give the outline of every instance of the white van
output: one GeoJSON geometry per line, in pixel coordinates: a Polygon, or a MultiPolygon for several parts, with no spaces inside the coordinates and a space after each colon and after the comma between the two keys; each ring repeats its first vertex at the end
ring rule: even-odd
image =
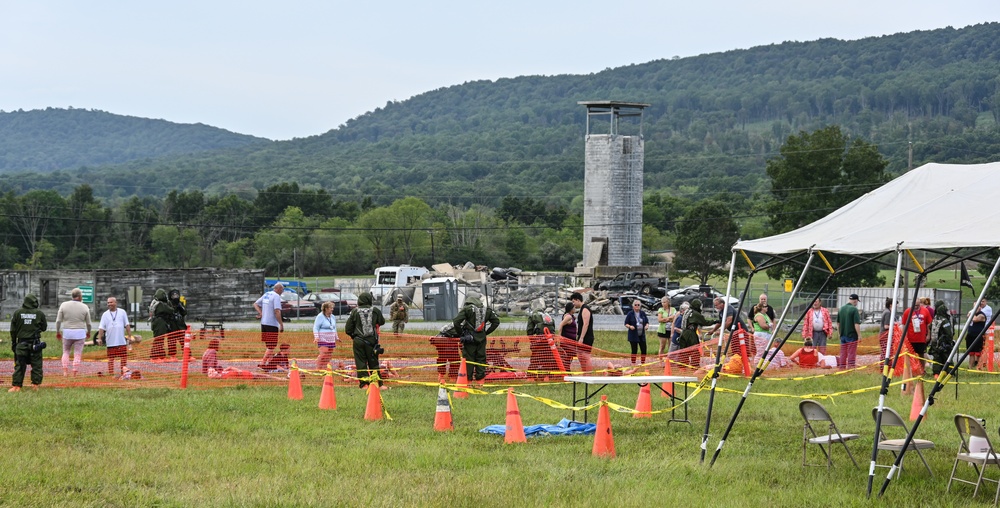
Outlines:
{"type": "Polygon", "coordinates": [[[408,265],[401,265],[399,266],[391,266],[381,267],[375,270],[375,282],[371,287],[371,292],[375,302],[383,302],[386,297],[392,295],[398,290],[405,287],[414,282],[421,280],[422,276],[429,272],[425,267],[415,267],[408,265]]]}

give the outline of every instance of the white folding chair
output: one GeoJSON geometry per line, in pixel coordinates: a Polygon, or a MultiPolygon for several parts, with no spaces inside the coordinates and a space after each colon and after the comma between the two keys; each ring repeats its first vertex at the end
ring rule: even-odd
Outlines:
{"type": "Polygon", "coordinates": [[[997,483],[997,491],[994,498],[994,507],[1000,495],[1000,479],[985,478],[985,471],[989,465],[996,465],[1000,470],[1000,456],[994,450],[985,429],[977,418],[962,414],[956,414],[954,421],[960,437],[961,441],[948,484],[947,488],[949,492],[953,481],[975,485],[973,497],[977,495],[979,489],[983,482],[997,483]],[[959,462],[964,462],[972,464],[977,474],[976,482],[959,478],[955,475],[959,462]],[[973,450],[970,443],[972,437],[977,438],[982,447],[978,446],[973,450]]]}
{"type": "MultiPolygon", "coordinates": [[[[889,439],[885,433],[886,427],[897,427],[902,428],[904,435],[908,435],[909,431],[904,421],[898,413],[891,408],[887,406],[883,408],[883,413],[878,445],[877,449],[881,451],[890,451],[895,459],[898,453],[902,451],[905,438],[893,439],[889,439]]],[[[912,439],[906,451],[916,451],[931,476],[933,476],[931,469],[922,454],[921,450],[926,449],[933,449],[935,445],[932,441],[920,439],[912,439]]],[[[878,407],[872,409],[872,415],[873,419],[877,419],[878,407]]],[[[891,467],[891,465],[882,465],[876,464],[876,467],[891,467]]],[[[902,464],[900,464],[900,475],[902,472],[902,464]]]]}
{"type": "Polygon", "coordinates": [[[858,465],[846,444],[847,441],[858,438],[858,434],[844,434],[840,432],[829,414],[821,404],[812,400],[803,400],[798,407],[805,421],[803,429],[803,466],[819,466],[823,464],[807,464],[807,445],[812,444],[818,445],[827,457],[827,468],[832,467],[832,448],[834,443],[841,443],[857,469],[858,465]],[[828,426],[825,434],[820,435],[813,427],[812,422],[827,422],[828,426]]]}

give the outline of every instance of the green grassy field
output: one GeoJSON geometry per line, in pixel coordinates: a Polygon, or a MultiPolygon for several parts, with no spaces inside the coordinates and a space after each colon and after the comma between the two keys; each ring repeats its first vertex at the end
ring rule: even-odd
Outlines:
{"type": "MultiPolygon", "coordinates": [[[[432,387],[397,386],[383,394],[393,421],[364,421],[365,393],[339,384],[336,411],[317,410],[319,388],[307,385],[303,401],[288,401],[284,388],[237,387],[192,391],[152,389],[69,389],[3,394],[0,505],[7,506],[589,506],[805,506],[979,506],[987,496],[971,501],[971,488],[957,487],[948,495],[944,490],[958,441],[951,418],[958,411],[986,418],[993,437],[1000,416],[991,385],[963,386],[957,402],[951,386],[939,397],[919,435],[939,444],[926,454],[935,474],[929,478],[914,454],[908,456],[906,470],[880,501],[865,500],[865,487],[874,427],[869,413],[877,398],[873,391],[824,401],[843,431],[862,434],[849,445],[862,467],[855,470],[841,448],[834,451],[834,469],[801,467],[801,423],[796,398],[752,396],[714,469],[698,463],[699,446],[707,405],[707,392],[690,402],[692,424],[667,424],[664,414],[646,420],[612,412],[617,459],[591,457],[592,436],[532,438],[526,444],[504,445],[502,437],[480,434],[478,428],[504,422],[505,396],[475,395],[454,405],[455,432],[439,433],[432,430],[436,393],[432,387]]],[[[875,386],[879,378],[872,373],[798,381],[758,381],[754,392],[775,394],[831,393],[875,386]]],[[[554,423],[569,414],[524,397],[518,401],[525,424],[554,423]]],[[[711,454],[739,396],[734,393],[719,393],[709,448],[711,454]]],[[[570,385],[530,386],[518,387],[519,392],[569,402],[570,385]]],[[[637,387],[625,384],[605,389],[610,400],[630,407],[636,402],[637,387]]],[[[893,388],[887,402],[906,416],[911,402],[893,388]]],[[[742,391],[746,381],[732,378],[721,386],[742,391]]],[[[963,381],[990,381],[996,378],[980,374],[963,376],[963,381]]],[[[664,399],[654,396],[654,410],[665,407],[664,399]]],[[[887,470],[878,469],[876,479],[879,486],[887,470]]],[[[819,449],[812,447],[810,457],[819,461],[819,449]]]]}

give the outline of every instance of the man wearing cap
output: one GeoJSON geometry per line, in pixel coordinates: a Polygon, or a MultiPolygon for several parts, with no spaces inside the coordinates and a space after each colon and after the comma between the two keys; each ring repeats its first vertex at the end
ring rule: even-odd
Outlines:
{"type": "Polygon", "coordinates": [[[408,309],[403,300],[403,295],[399,294],[397,297],[395,302],[392,306],[390,312],[390,318],[393,324],[393,333],[398,334],[404,332],[405,325],[408,321],[408,309]]]}
{"type": "Polygon", "coordinates": [[[840,352],[838,364],[841,369],[852,369],[856,367],[856,357],[858,341],[861,335],[861,320],[860,313],[857,307],[860,297],[856,294],[850,294],[848,303],[840,308],[838,314],[838,327],[840,334],[840,352]]]}

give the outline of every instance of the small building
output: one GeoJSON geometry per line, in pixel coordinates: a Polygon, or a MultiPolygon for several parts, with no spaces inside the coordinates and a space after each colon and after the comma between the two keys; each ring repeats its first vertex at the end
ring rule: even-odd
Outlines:
{"type": "Polygon", "coordinates": [[[264,271],[253,269],[192,268],[187,269],[60,270],[0,271],[0,314],[6,319],[21,306],[26,295],[33,292],[39,299],[40,307],[46,314],[53,330],[59,304],[69,299],[71,290],[78,287],[84,291],[84,302],[90,306],[96,320],[106,308],[106,300],[111,295],[118,299],[119,307],[141,322],[146,320],[150,303],[157,289],[178,289],[187,301],[188,323],[193,324],[205,321],[213,322],[254,319],[256,316],[252,305],[264,290],[264,271]]]}

